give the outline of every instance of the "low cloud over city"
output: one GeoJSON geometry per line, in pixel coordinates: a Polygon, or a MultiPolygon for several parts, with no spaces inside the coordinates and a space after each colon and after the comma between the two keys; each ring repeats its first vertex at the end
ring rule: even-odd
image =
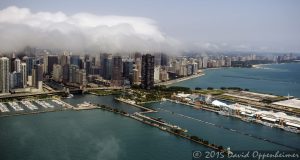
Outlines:
{"type": "Polygon", "coordinates": [[[92,52],[104,52],[119,53],[140,51],[141,52],[165,52],[174,53],[178,51],[180,45],[178,41],[162,33],[157,26],[155,21],[151,19],[142,17],[117,16],[111,15],[101,16],[89,13],[79,13],[68,15],[62,12],[57,12],[53,13],[49,12],[34,12],[27,8],[21,8],[14,6],[10,6],[0,11],[0,44],[1,52],[8,52],[21,50],[27,46],[48,49],[61,49],[92,52]]]}

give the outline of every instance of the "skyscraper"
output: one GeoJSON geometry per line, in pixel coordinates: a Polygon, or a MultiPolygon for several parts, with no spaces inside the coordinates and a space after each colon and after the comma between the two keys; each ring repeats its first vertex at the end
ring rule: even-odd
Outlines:
{"type": "Polygon", "coordinates": [[[112,69],[111,84],[114,86],[121,86],[122,84],[122,57],[120,56],[114,56],[112,60],[112,69]]]}
{"type": "Polygon", "coordinates": [[[203,57],[202,62],[202,68],[207,68],[208,66],[208,58],[207,57],[203,57]]]}
{"type": "Polygon", "coordinates": [[[62,80],[62,76],[63,70],[61,65],[55,64],[53,67],[53,71],[52,78],[54,81],[61,82],[62,80]]]}
{"type": "Polygon", "coordinates": [[[141,87],[145,89],[149,89],[153,88],[154,84],[154,56],[150,55],[152,54],[147,54],[142,56],[142,66],[141,83],[141,87]]]}
{"type": "Polygon", "coordinates": [[[103,57],[104,55],[103,60],[103,64],[101,64],[102,70],[102,77],[107,80],[110,80],[111,78],[111,71],[112,55],[110,54],[104,54],[103,57]]]}
{"type": "Polygon", "coordinates": [[[85,66],[86,74],[89,75],[91,74],[92,62],[93,61],[87,60],[86,59],[85,66]]]}
{"type": "Polygon", "coordinates": [[[44,67],[43,70],[44,68],[44,73],[47,74],[48,74],[48,54],[50,53],[46,52],[43,57],[43,60],[44,64],[43,62],[44,67]]]}
{"type": "Polygon", "coordinates": [[[76,71],[79,67],[76,65],[70,65],[69,68],[69,82],[72,83],[76,83],[76,71]]]}
{"type": "Polygon", "coordinates": [[[123,75],[124,79],[128,80],[128,82],[129,80],[131,84],[132,83],[133,77],[133,62],[130,58],[130,60],[127,60],[123,62],[123,75]]]}
{"type": "Polygon", "coordinates": [[[77,65],[79,68],[80,64],[80,56],[78,55],[71,55],[70,58],[70,64],[73,65],[77,65]]]}
{"type": "Polygon", "coordinates": [[[20,72],[20,66],[21,62],[20,59],[16,58],[18,59],[16,59],[13,61],[14,69],[13,71],[20,72]]]}
{"type": "Polygon", "coordinates": [[[48,58],[48,67],[47,71],[48,69],[48,74],[51,75],[52,75],[53,69],[54,64],[58,64],[58,56],[56,55],[49,55],[48,58]]]}
{"type": "Polygon", "coordinates": [[[22,77],[22,73],[14,71],[14,73],[13,71],[10,75],[10,88],[12,89],[19,88],[23,88],[22,77]]]}
{"type": "Polygon", "coordinates": [[[9,59],[7,57],[3,57],[1,58],[0,59],[0,93],[9,93],[9,84],[10,86],[9,77],[9,67],[10,69],[9,59]]]}
{"type": "Polygon", "coordinates": [[[27,77],[28,79],[27,74],[27,70],[26,63],[21,63],[21,68],[20,66],[21,70],[22,78],[22,83],[24,89],[27,85],[27,77]]]}
{"type": "Polygon", "coordinates": [[[136,57],[135,62],[136,67],[134,68],[138,71],[136,72],[137,74],[137,78],[139,79],[137,79],[139,83],[141,81],[141,77],[142,67],[142,63],[141,58],[137,58],[136,57]]]}
{"type": "Polygon", "coordinates": [[[43,66],[39,64],[35,64],[37,65],[34,65],[34,67],[32,71],[32,86],[38,89],[42,89],[43,73],[43,66]]]}
{"type": "Polygon", "coordinates": [[[84,85],[85,87],[87,82],[86,77],[86,71],[83,69],[77,69],[76,72],[76,81],[75,79],[76,83],[77,83],[81,86],[83,87],[84,85]]]}
{"type": "Polygon", "coordinates": [[[161,55],[161,66],[169,66],[169,58],[167,54],[163,53],[161,55]]]}
{"type": "Polygon", "coordinates": [[[161,53],[155,53],[154,56],[154,62],[155,66],[161,66],[161,53]]]}
{"type": "Polygon", "coordinates": [[[69,64],[65,64],[62,68],[62,81],[65,83],[69,82],[69,67],[70,65],[69,64]]]}
{"type": "Polygon", "coordinates": [[[141,60],[142,58],[142,54],[138,52],[137,51],[134,55],[134,60],[136,72],[135,70],[135,79],[134,77],[135,81],[135,84],[139,84],[141,80],[141,72],[142,64],[141,60]]]}
{"type": "Polygon", "coordinates": [[[35,63],[34,57],[29,57],[25,56],[23,59],[25,60],[27,69],[26,68],[27,74],[27,76],[31,76],[32,74],[32,70],[35,63]]]}
{"type": "Polygon", "coordinates": [[[70,59],[68,54],[66,53],[64,53],[64,54],[60,56],[60,65],[63,66],[67,64],[69,64],[70,59]]]}

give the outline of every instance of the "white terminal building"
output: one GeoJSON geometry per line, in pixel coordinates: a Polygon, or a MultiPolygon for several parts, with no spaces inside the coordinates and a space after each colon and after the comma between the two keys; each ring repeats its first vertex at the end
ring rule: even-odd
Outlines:
{"type": "MultiPolygon", "coordinates": [[[[222,111],[224,111],[230,115],[236,115],[245,117],[252,118],[270,123],[279,124],[277,125],[296,127],[294,128],[300,129],[300,118],[295,116],[290,116],[282,112],[265,111],[254,108],[249,106],[238,104],[234,104],[228,105],[220,101],[216,100],[212,101],[212,105],[220,107],[222,111]]],[[[282,102],[275,102],[280,104],[284,102],[282,102]]],[[[295,101],[294,99],[293,102],[295,101]]]]}

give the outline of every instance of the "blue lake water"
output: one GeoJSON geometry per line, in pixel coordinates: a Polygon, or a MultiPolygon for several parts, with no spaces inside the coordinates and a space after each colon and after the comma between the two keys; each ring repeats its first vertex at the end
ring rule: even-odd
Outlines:
{"type": "Polygon", "coordinates": [[[300,98],[300,63],[290,63],[286,64],[277,64],[263,65],[259,68],[231,68],[209,69],[205,70],[205,74],[204,76],[193,79],[172,84],[172,85],[183,86],[193,88],[198,87],[203,88],[212,87],[216,88],[225,87],[236,87],[247,88],[253,91],[273,94],[286,96],[289,94],[296,97],[300,98]]]}
{"type": "MultiPolygon", "coordinates": [[[[53,160],[63,160],[67,159],[76,160],[113,160],[117,159],[134,160],[163,160],[167,159],[178,160],[192,159],[192,150],[200,150],[204,151],[209,149],[189,141],[162,131],[156,128],[144,124],[135,120],[102,110],[88,110],[86,111],[66,111],[29,115],[8,117],[0,118],[0,159],[3,160],[53,160]]],[[[149,114],[149,116],[160,117],[166,121],[187,129],[191,135],[195,135],[216,144],[236,150],[292,150],[300,148],[300,135],[252,123],[247,123],[234,118],[226,117],[210,112],[194,109],[184,105],[167,102],[161,103],[152,103],[147,105],[158,110],[160,112],[149,114]],[[177,115],[182,114],[200,120],[198,121],[177,115]],[[259,139],[245,135],[245,133],[261,138],[259,139]],[[232,129],[230,130],[218,127],[219,126],[232,129]],[[210,125],[201,121],[207,122],[215,125],[210,125]],[[265,141],[261,139],[266,139],[272,142],[265,141]]],[[[235,86],[261,92],[268,92],[276,94],[285,95],[289,93],[300,98],[299,87],[299,64],[284,64],[282,65],[268,65],[261,69],[236,68],[207,70],[205,76],[176,84],[191,87],[224,87],[235,86]]],[[[76,95],[73,99],[65,99],[66,102],[74,105],[87,101],[95,103],[104,104],[132,113],[140,110],[139,109],[126,104],[115,101],[113,96],[76,95]]]]}
{"type": "MultiPolygon", "coordinates": [[[[14,160],[18,159],[23,160],[53,160],[63,160],[67,159],[78,160],[86,159],[87,160],[111,160],[118,159],[133,160],[146,159],[144,160],[161,159],[190,159],[192,154],[192,149],[207,150],[207,148],[170,134],[132,119],[109,112],[100,110],[89,110],[85,111],[65,111],[39,114],[33,115],[6,117],[0,119],[0,158],[4,160],[14,160]]],[[[123,107],[122,109],[127,111],[140,110],[126,104],[121,104],[113,100],[113,96],[107,96],[99,97],[91,95],[85,95],[81,96],[76,96],[72,99],[65,100],[74,104],[86,101],[91,101],[95,103],[107,104],[111,106],[115,106],[119,105],[123,107]]]]}

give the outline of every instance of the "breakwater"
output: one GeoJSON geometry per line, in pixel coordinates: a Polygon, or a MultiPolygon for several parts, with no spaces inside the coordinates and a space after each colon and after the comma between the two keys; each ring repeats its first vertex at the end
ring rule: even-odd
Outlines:
{"type": "MultiPolygon", "coordinates": [[[[189,140],[196,143],[207,147],[221,152],[228,153],[228,151],[226,150],[221,146],[214,144],[210,143],[206,140],[203,139],[196,136],[191,135],[187,134],[187,130],[180,128],[179,126],[173,125],[157,119],[143,115],[144,114],[146,113],[157,112],[157,111],[147,108],[147,109],[146,111],[140,112],[136,112],[133,114],[128,114],[127,112],[114,108],[105,105],[88,103],[90,104],[88,106],[86,102],[84,105],[86,107],[82,107],[82,106],[78,109],[75,110],[80,111],[78,110],[94,109],[100,109],[118,114],[127,117],[134,119],[143,123],[167,132],[175,135],[189,140]]],[[[135,105],[144,108],[146,108],[138,105],[135,105]]]]}

